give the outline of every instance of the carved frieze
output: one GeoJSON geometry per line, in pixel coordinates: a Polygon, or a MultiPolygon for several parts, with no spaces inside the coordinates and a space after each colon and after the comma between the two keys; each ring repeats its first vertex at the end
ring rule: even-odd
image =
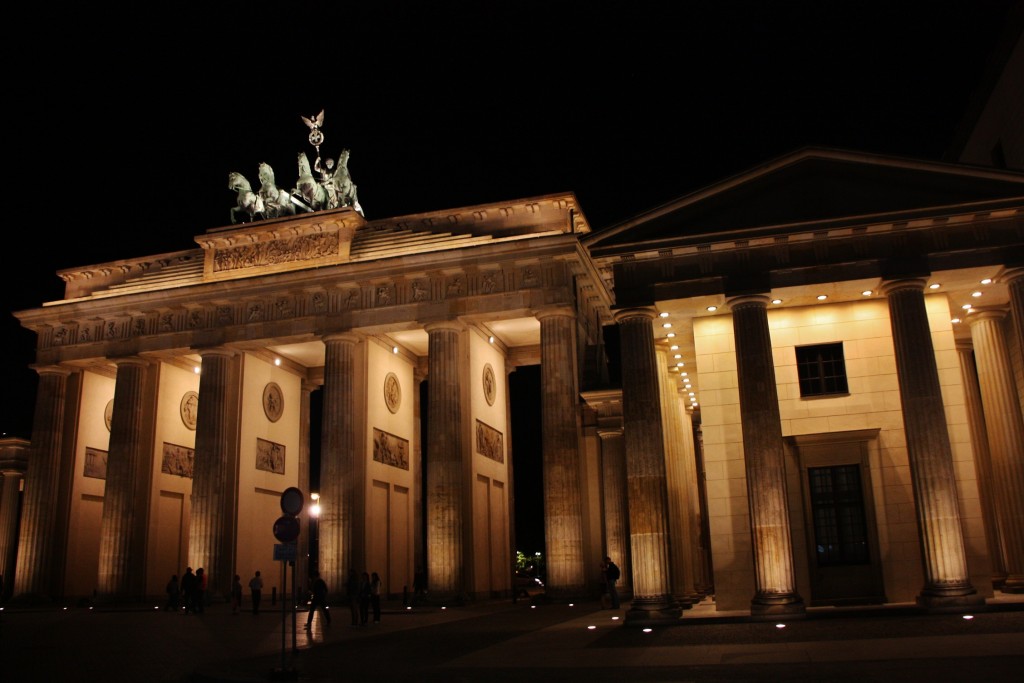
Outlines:
{"type": "Polygon", "coordinates": [[[339,252],[340,237],[338,231],[279,238],[275,240],[216,249],[213,258],[214,273],[265,266],[271,266],[288,263],[295,263],[325,259],[335,256],[339,252]]]}

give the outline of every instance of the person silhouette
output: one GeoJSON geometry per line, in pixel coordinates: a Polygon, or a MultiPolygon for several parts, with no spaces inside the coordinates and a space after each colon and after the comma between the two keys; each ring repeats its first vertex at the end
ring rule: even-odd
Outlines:
{"type": "Polygon", "coordinates": [[[313,581],[311,586],[312,598],[309,608],[305,629],[311,629],[314,614],[319,610],[321,614],[321,618],[327,625],[331,625],[331,617],[327,603],[328,591],[328,587],[318,571],[313,571],[313,581]]]}
{"type": "Polygon", "coordinates": [[[252,604],[252,612],[255,616],[259,614],[261,599],[261,595],[263,587],[263,581],[261,577],[261,573],[258,569],[249,582],[249,586],[252,604]]]}
{"type": "Polygon", "coordinates": [[[381,609],[381,593],[382,580],[377,572],[373,572],[370,581],[370,593],[369,597],[373,615],[373,621],[376,625],[380,623],[381,609]]]}

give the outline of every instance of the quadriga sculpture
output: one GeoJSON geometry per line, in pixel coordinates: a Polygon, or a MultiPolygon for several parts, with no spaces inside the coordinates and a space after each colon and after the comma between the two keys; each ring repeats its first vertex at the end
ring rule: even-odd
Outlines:
{"type": "Polygon", "coordinates": [[[230,214],[231,223],[248,222],[265,217],[265,207],[263,199],[253,191],[250,183],[243,175],[237,172],[230,172],[228,188],[237,192],[237,205],[231,209],[230,214]]]}

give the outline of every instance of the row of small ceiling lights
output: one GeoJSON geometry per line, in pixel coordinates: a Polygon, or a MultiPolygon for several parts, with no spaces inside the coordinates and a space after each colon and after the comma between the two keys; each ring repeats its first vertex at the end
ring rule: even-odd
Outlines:
{"type": "MultiPolygon", "coordinates": [[[[682,370],[685,364],[680,353],[678,353],[679,347],[676,343],[672,343],[669,350],[673,352],[674,367],[671,369],[679,371],[681,380],[690,400],[691,408],[696,409],[699,405],[687,372],[682,370]]],[[[965,313],[969,313],[974,309],[971,303],[961,306],[965,313]]],[[[992,284],[993,280],[986,277],[979,282],[983,285],[992,284]]],[[[864,290],[861,294],[866,297],[876,294],[873,290],[864,290]]],[[[941,287],[941,283],[933,283],[929,285],[929,289],[936,290],[941,287]]],[[[974,290],[970,296],[977,298],[984,294],[979,290],[974,290]]],[[[709,313],[717,311],[718,307],[710,304],[706,309],[709,313]]],[[[664,329],[672,329],[672,323],[666,321],[661,324],[664,329]]],[[[816,297],[818,301],[824,301],[829,297],[823,293],[816,297]]],[[[675,332],[668,332],[666,336],[670,341],[676,337],[675,332]]],[[[771,301],[776,305],[783,303],[783,299],[776,298],[771,301]]],[[[670,314],[666,311],[659,314],[662,319],[668,318],[670,314]]],[[[950,321],[955,324],[963,321],[959,318],[954,318],[950,321]]]]}
{"type": "MultiPolygon", "coordinates": [[[[684,390],[687,391],[691,409],[696,409],[700,406],[687,371],[681,370],[686,366],[679,351],[679,346],[673,342],[669,347],[670,352],[672,352],[674,365],[671,370],[679,372],[680,377],[684,390]]],[[[662,323],[663,328],[667,329],[671,329],[672,323],[667,321],[662,323]]],[[[668,332],[666,336],[670,341],[676,337],[675,332],[668,332]]],[[[663,319],[670,317],[668,312],[660,312],[659,316],[663,319]]]]}

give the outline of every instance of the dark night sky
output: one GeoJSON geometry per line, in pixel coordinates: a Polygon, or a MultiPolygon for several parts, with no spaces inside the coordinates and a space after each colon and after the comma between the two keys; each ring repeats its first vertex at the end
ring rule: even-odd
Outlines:
{"type": "Polygon", "coordinates": [[[1019,2],[984,0],[913,2],[733,2],[533,2],[502,3],[288,2],[161,3],[116,16],[114,7],[84,3],[71,10],[29,4],[0,28],[6,67],[7,239],[16,241],[3,254],[3,402],[0,433],[29,438],[34,403],[33,338],[8,313],[62,297],[61,269],[196,247],[194,237],[229,223],[228,172],[240,171],[256,186],[260,161],[273,165],[280,186],[293,186],[297,151],[313,152],[299,117],[325,110],[325,156],[351,149],[350,170],[368,219],[568,191],[575,193],[595,230],[807,144],[936,159],[945,154],[1009,17],[1019,16],[1019,2]]]}

